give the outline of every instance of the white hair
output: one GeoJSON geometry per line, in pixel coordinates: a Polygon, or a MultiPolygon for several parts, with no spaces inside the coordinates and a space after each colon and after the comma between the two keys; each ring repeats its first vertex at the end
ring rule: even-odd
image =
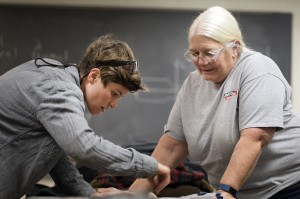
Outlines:
{"type": "Polygon", "coordinates": [[[227,10],[221,7],[216,6],[208,9],[202,13],[195,19],[190,27],[188,38],[190,40],[192,36],[197,35],[202,35],[221,43],[229,43],[235,40],[240,43],[240,50],[242,51],[249,50],[243,40],[242,34],[237,21],[233,15],[227,10]]]}

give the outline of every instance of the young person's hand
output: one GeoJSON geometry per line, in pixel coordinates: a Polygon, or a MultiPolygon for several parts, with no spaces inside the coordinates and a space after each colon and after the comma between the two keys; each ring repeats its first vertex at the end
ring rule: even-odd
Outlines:
{"type": "Polygon", "coordinates": [[[170,183],[170,168],[162,164],[158,163],[158,171],[156,175],[148,180],[152,181],[153,186],[152,189],[155,194],[157,194],[165,187],[170,183]]]}
{"type": "Polygon", "coordinates": [[[98,188],[96,193],[93,194],[89,197],[92,199],[103,198],[113,196],[122,196],[126,197],[127,195],[127,197],[134,196],[134,193],[127,190],[121,190],[111,187],[109,188],[98,188]]]}
{"type": "Polygon", "coordinates": [[[131,186],[130,185],[129,191],[136,193],[139,193],[146,194],[150,192],[157,194],[166,186],[169,184],[170,180],[170,168],[162,164],[158,163],[158,171],[156,175],[152,177],[144,179],[141,178],[136,180],[131,186]]]}

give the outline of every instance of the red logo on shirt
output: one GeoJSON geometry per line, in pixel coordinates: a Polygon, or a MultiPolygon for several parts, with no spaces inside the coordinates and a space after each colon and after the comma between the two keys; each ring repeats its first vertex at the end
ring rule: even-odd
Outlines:
{"type": "Polygon", "coordinates": [[[224,94],[224,99],[227,100],[231,99],[233,96],[237,96],[237,91],[231,91],[229,92],[224,94]]]}

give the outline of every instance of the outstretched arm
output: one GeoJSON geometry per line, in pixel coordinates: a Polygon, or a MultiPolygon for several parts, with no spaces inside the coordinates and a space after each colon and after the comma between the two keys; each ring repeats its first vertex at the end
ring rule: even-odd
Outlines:
{"type": "MultiPolygon", "coordinates": [[[[261,153],[263,147],[267,145],[271,140],[275,131],[275,128],[249,128],[245,129],[241,132],[241,136],[237,144],[231,157],[230,161],[224,174],[220,182],[221,184],[225,184],[230,186],[237,190],[239,190],[244,183],[251,174],[256,165],[261,153]]],[[[224,194],[221,195],[228,195],[224,198],[232,198],[230,195],[221,190],[218,190],[224,194]]]]}

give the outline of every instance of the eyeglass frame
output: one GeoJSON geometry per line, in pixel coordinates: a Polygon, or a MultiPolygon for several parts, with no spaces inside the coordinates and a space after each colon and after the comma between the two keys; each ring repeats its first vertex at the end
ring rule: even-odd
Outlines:
{"type": "Polygon", "coordinates": [[[197,56],[193,56],[192,53],[194,53],[190,50],[187,50],[184,54],[184,55],[188,62],[196,62],[201,58],[205,63],[206,64],[214,63],[219,58],[222,51],[226,48],[234,47],[236,46],[234,42],[234,41],[230,43],[221,48],[207,51],[208,52],[205,52],[206,55],[200,57],[200,52],[197,56]],[[189,57],[189,55],[194,57],[195,59],[189,57]],[[208,57],[208,54],[211,54],[211,57],[208,57]],[[211,60],[206,60],[208,59],[213,59],[211,60]]]}
{"type": "Polygon", "coordinates": [[[132,74],[136,73],[138,70],[139,66],[137,61],[135,60],[130,61],[116,60],[107,60],[103,61],[97,61],[95,65],[96,68],[103,67],[123,67],[123,69],[128,71],[132,74]],[[131,68],[126,68],[124,67],[128,66],[131,68]]]}

